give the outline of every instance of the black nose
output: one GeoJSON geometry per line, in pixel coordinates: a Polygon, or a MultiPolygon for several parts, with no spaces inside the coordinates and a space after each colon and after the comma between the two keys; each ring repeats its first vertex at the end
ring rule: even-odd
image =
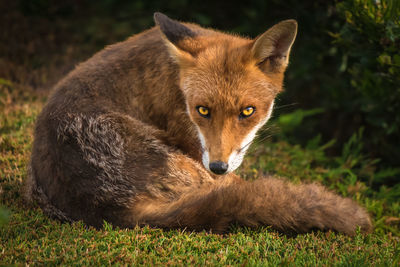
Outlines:
{"type": "Polygon", "coordinates": [[[213,161],[215,162],[211,162],[209,165],[210,170],[216,174],[224,174],[228,169],[228,164],[220,161],[213,161]]]}

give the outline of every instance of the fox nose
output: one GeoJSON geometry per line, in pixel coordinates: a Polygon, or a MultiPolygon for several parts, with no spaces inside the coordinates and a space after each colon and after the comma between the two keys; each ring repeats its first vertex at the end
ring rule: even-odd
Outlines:
{"type": "Polygon", "coordinates": [[[224,174],[228,169],[228,164],[220,161],[214,161],[209,164],[209,167],[212,172],[216,174],[224,174]]]}

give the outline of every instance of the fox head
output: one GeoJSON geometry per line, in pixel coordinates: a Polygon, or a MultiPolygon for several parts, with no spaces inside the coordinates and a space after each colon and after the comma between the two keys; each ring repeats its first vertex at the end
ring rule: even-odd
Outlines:
{"type": "Polygon", "coordinates": [[[277,24],[253,40],[201,28],[191,24],[183,24],[171,19],[160,13],[155,13],[154,18],[161,31],[166,45],[171,56],[179,65],[180,75],[180,87],[186,100],[187,113],[197,129],[202,148],[202,161],[205,168],[217,174],[224,174],[232,171],[239,167],[247,150],[259,129],[267,122],[271,115],[276,95],[282,90],[283,76],[288,63],[289,53],[297,32],[297,22],[293,20],[286,20],[277,24]]]}

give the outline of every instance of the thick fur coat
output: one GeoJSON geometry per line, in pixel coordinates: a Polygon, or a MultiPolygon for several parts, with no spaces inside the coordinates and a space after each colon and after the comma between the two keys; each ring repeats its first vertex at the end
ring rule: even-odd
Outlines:
{"type": "Polygon", "coordinates": [[[359,226],[365,232],[371,231],[371,221],[366,211],[350,199],[341,197],[316,184],[295,185],[269,176],[249,183],[231,172],[240,165],[247,148],[256,132],[268,119],[271,113],[275,96],[281,91],[283,75],[297,30],[297,24],[292,20],[281,22],[254,40],[239,37],[172,20],[160,13],[155,13],[156,27],[134,36],[123,42],[107,47],[79,66],[58,83],[37,121],[26,191],[28,198],[37,202],[47,215],[65,221],[81,220],[90,225],[100,228],[104,220],[121,227],[140,225],[165,228],[186,228],[192,230],[210,229],[215,232],[225,232],[233,222],[250,227],[269,226],[284,232],[304,233],[313,229],[332,230],[352,235],[359,226]],[[241,110],[249,105],[254,113],[246,117],[241,110]],[[208,115],[198,116],[199,106],[207,108],[208,115]],[[225,172],[218,176],[212,172],[225,172]]]}

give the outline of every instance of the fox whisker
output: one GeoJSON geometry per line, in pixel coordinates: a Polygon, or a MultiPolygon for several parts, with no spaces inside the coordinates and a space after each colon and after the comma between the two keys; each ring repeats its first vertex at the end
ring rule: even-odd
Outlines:
{"type": "Polygon", "coordinates": [[[295,106],[299,105],[299,103],[295,103],[297,102],[293,103],[292,103],[279,106],[278,106],[273,109],[277,110],[281,109],[295,106]]]}

